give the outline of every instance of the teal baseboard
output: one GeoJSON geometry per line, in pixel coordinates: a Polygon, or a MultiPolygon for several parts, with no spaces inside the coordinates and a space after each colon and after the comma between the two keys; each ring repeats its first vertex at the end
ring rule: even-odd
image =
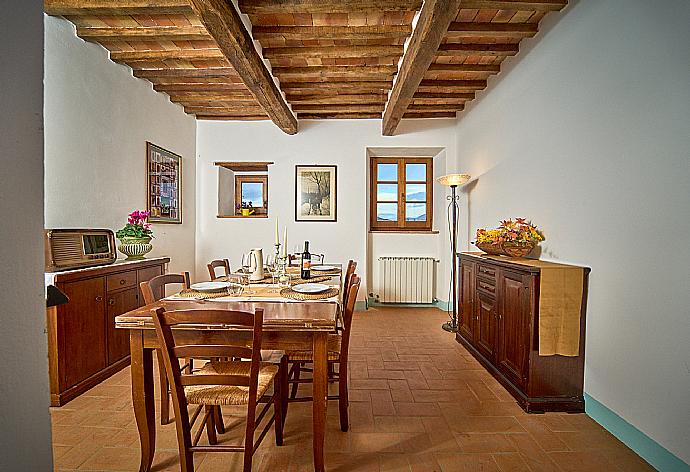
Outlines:
{"type": "Polygon", "coordinates": [[[367,309],[367,302],[365,301],[356,301],[354,309],[356,311],[363,311],[367,309]]]}
{"type": "Polygon", "coordinates": [[[690,465],[686,463],[615,413],[597,400],[585,393],[585,409],[587,414],[654,467],[661,472],[690,472],[690,465]]]}

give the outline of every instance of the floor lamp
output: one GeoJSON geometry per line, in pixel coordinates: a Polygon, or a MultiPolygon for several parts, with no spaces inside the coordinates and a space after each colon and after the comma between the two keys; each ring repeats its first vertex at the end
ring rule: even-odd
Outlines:
{"type": "Polygon", "coordinates": [[[436,179],[440,184],[451,188],[451,196],[449,197],[450,203],[448,208],[452,213],[450,224],[452,260],[452,269],[451,273],[452,281],[452,299],[450,302],[452,306],[452,319],[442,325],[443,329],[450,332],[456,332],[458,328],[457,307],[457,229],[458,223],[457,219],[458,213],[458,207],[456,190],[458,186],[463,185],[470,180],[470,175],[466,174],[449,174],[436,179]]]}

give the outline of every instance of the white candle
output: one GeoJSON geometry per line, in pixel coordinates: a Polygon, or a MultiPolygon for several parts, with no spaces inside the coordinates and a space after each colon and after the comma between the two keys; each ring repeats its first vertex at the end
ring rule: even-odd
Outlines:
{"type": "Polygon", "coordinates": [[[287,256],[287,244],[288,246],[287,225],[284,229],[283,242],[283,257],[287,256]]]}
{"type": "Polygon", "coordinates": [[[278,219],[276,216],[275,229],[275,245],[278,246],[280,242],[279,241],[279,232],[278,219]]]}

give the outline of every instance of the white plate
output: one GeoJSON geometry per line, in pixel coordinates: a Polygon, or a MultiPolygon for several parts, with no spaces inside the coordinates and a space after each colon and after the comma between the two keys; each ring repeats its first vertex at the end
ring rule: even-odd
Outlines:
{"type": "Polygon", "coordinates": [[[306,283],[302,284],[293,285],[292,289],[296,292],[300,293],[309,294],[321,293],[326,291],[331,288],[328,285],[316,283],[306,283]]]}
{"type": "Polygon", "coordinates": [[[223,289],[227,289],[231,284],[230,282],[223,282],[211,281],[209,282],[204,282],[192,284],[190,287],[192,289],[201,292],[209,292],[218,291],[223,289]]]}
{"type": "Polygon", "coordinates": [[[331,271],[336,270],[339,268],[336,266],[330,265],[326,265],[320,264],[322,265],[313,265],[311,266],[311,270],[318,271],[331,271]]]}

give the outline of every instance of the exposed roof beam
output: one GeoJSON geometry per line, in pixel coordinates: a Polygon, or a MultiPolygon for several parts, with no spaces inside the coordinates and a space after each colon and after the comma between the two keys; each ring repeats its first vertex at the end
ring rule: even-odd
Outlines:
{"type": "Polygon", "coordinates": [[[402,119],[410,119],[431,118],[456,118],[456,112],[452,112],[417,112],[405,113],[402,119]]]}
{"type": "Polygon", "coordinates": [[[462,4],[462,9],[493,9],[523,11],[540,11],[538,12],[558,11],[567,5],[567,0],[464,0],[462,4]]]}
{"type": "Polygon", "coordinates": [[[296,134],[298,130],[297,119],[289,107],[260,56],[254,46],[252,38],[245,28],[239,15],[232,3],[222,0],[190,0],[195,11],[210,34],[216,41],[219,47],[274,123],[288,134],[296,134]]]}
{"type": "Polygon", "coordinates": [[[177,92],[202,92],[206,91],[211,92],[225,92],[229,94],[231,93],[236,96],[245,96],[254,100],[254,98],[243,83],[222,84],[208,83],[199,83],[183,84],[154,84],[153,89],[160,92],[172,93],[177,92]]]}
{"type": "Polygon", "coordinates": [[[514,23],[487,23],[465,22],[451,22],[446,34],[450,37],[462,36],[463,37],[499,37],[522,38],[534,36],[538,30],[538,25],[526,23],[522,24],[514,23]]]}
{"type": "Polygon", "coordinates": [[[453,72],[476,73],[496,73],[500,72],[500,65],[474,64],[454,64],[432,63],[427,71],[432,72],[453,72]]]}
{"type": "Polygon", "coordinates": [[[86,40],[99,42],[116,40],[123,41],[162,41],[169,40],[173,41],[180,40],[207,40],[212,39],[206,30],[203,26],[157,26],[153,27],[77,27],[77,35],[86,40]]]}
{"type": "Polygon", "coordinates": [[[452,112],[459,111],[464,109],[464,105],[444,104],[412,104],[408,107],[408,111],[413,112],[434,112],[438,111],[443,112],[452,112]]]}
{"type": "Polygon", "coordinates": [[[403,45],[385,46],[377,46],[337,46],[315,47],[289,47],[263,48],[263,54],[265,58],[299,57],[322,58],[341,58],[350,57],[354,58],[379,57],[398,57],[403,54],[403,45]]]}
{"type": "Polygon", "coordinates": [[[184,112],[191,114],[195,114],[200,113],[210,115],[226,115],[230,114],[243,115],[254,115],[256,116],[265,114],[264,110],[258,105],[253,107],[198,107],[184,106],[184,112]]]}
{"type": "Polygon", "coordinates": [[[192,12],[191,6],[187,0],[44,0],[44,10],[48,15],[61,16],[96,15],[136,15],[159,14],[183,14],[192,12]]]}
{"type": "Polygon", "coordinates": [[[471,100],[475,98],[475,93],[459,92],[450,93],[432,92],[416,92],[413,99],[458,99],[471,100]]]}
{"type": "Polygon", "coordinates": [[[411,26],[407,25],[371,25],[369,26],[254,26],[252,30],[252,35],[256,39],[282,37],[289,39],[375,39],[403,37],[408,36],[411,32],[411,26]]]}
{"type": "Polygon", "coordinates": [[[381,113],[337,113],[321,114],[317,114],[310,112],[305,113],[299,113],[299,117],[302,119],[366,119],[381,119],[381,113]]]}
{"type": "Polygon", "coordinates": [[[470,55],[493,56],[512,56],[517,54],[519,50],[518,44],[468,44],[446,43],[440,45],[436,56],[453,56],[470,55]]]}
{"type": "Polygon", "coordinates": [[[309,77],[304,80],[310,80],[311,76],[326,77],[352,77],[375,76],[392,77],[397,71],[397,66],[393,65],[386,65],[382,66],[317,66],[295,67],[272,67],[273,74],[277,76],[296,75],[300,77],[309,77]]]}
{"type": "Polygon", "coordinates": [[[389,81],[365,81],[334,81],[324,82],[314,81],[310,82],[288,81],[281,81],[281,88],[284,92],[290,89],[337,89],[341,90],[348,89],[363,89],[390,90],[393,84],[389,81]]]}
{"type": "Polygon", "coordinates": [[[296,105],[301,103],[310,104],[381,104],[385,104],[387,96],[383,94],[349,95],[332,95],[328,96],[320,95],[294,95],[288,94],[287,97],[294,109],[296,105]]]}
{"type": "Polygon", "coordinates": [[[473,91],[483,89],[487,86],[487,80],[428,80],[424,79],[419,84],[419,88],[445,89],[457,92],[461,90],[473,91]]]}
{"type": "Polygon", "coordinates": [[[426,0],[423,5],[415,28],[403,58],[401,66],[384,113],[382,130],[384,135],[393,135],[427,70],[434,59],[439,46],[449,26],[456,16],[461,0],[426,0]]]}
{"type": "Polygon", "coordinates": [[[192,78],[205,77],[217,77],[236,76],[237,72],[233,68],[227,67],[220,67],[216,68],[158,68],[136,69],[132,70],[135,77],[150,79],[148,78],[165,77],[188,77],[192,78]]]}
{"type": "Polygon", "coordinates": [[[224,55],[220,49],[210,48],[204,49],[179,49],[122,51],[111,51],[110,58],[114,61],[120,63],[125,63],[168,60],[197,60],[220,59],[225,59],[224,55]]]}
{"type": "Polygon", "coordinates": [[[294,110],[298,113],[307,112],[317,114],[322,114],[348,112],[379,113],[383,112],[383,104],[335,104],[331,105],[325,104],[318,104],[314,105],[304,104],[293,105],[294,110]]]}
{"type": "Polygon", "coordinates": [[[239,0],[239,7],[242,12],[248,14],[295,13],[349,13],[365,11],[417,11],[421,6],[423,0],[239,0]]]}
{"type": "Polygon", "coordinates": [[[233,121],[257,121],[268,120],[268,117],[266,115],[248,116],[250,115],[232,116],[233,115],[217,116],[204,114],[199,114],[195,115],[197,120],[210,120],[233,121]]]}

